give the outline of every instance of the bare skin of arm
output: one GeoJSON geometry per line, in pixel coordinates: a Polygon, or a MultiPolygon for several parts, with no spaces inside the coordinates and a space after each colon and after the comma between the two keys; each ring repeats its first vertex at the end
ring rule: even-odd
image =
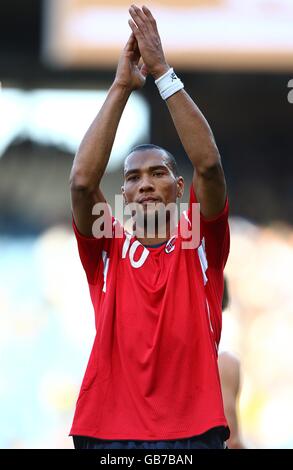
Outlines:
{"type": "MultiPolygon", "coordinates": [[[[168,108],[183,146],[194,168],[193,183],[198,202],[200,202],[202,214],[207,218],[212,218],[223,210],[226,198],[226,183],[219,153],[210,127],[203,115],[192,99],[185,90],[180,90],[166,100],[168,108]]],[[[150,74],[156,79],[163,75],[170,67],[166,61],[156,23],[150,10],[144,6],[140,9],[133,4],[129,10],[131,17],[129,24],[137,40],[141,54],[150,74]]]]}
{"type": "Polygon", "coordinates": [[[238,402],[240,390],[240,364],[238,358],[227,352],[223,352],[219,354],[218,361],[219,370],[221,382],[225,414],[230,430],[230,437],[227,443],[229,449],[244,449],[245,447],[242,442],[240,436],[237,408],[238,410],[238,402]]]}
{"type": "Polygon", "coordinates": [[[140,54],[136,39],[132,33],[121,55],[118,65],[114,82],[109,91],[106,99],[100,111],[86,133],[82,141],[74,160],[70,176],[71,202],[72,210],[75,222],[79,231],[86,236],[92,236],[92,226],[96,218],[92,214],[93,207],[96,203],[106,201],[100,189],[100,183],[106,169],[121,116],[132,91],[140,88],[144,85],[147,73],[147,70],[144,64],[139,67],[140,54]]]}

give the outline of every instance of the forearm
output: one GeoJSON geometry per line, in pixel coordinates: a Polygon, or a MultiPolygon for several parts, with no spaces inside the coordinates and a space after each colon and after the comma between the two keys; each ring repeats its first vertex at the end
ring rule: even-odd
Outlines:
{"type": "Polygon", "coordinates": [[[181,90],[166,100],[167,105],[176,129],[183,146],[194,167],[198,173],[203,173],[207,172],[211,169],[220,164],[220,156],[210,127],[204,116],[191,98],[185,90],[181,90]]]}
{"type": "Polygon", "coordinates": [[[124,87],[114,82],[101,109],[86,133],[81,143],[74,160],[70,176],[70,182],[71,186],[90,189],[97,188],[106,169],[121,116],[130,95],[131,91],[124,87]]]}
{"type": "Polygon", "coordinates": [[[179,91],[180,82],[174,83],[175,77],[170,74],[165,75],[169,68],[163,50],[155,19],[149,9],[145,6],[139,7],[132,5],[129,11],[132,19],[128,22],[137,41],[140,52],[148,71],[157,82],[160,92],[166,101],[178,134],[195,170],[193,176],[193,187],[195,191],[197,200],[201,205],[201,213],[207,218],[212,218],[223,210],[226,198],[226,183],[219,153],[210,128],[203,115],[188,94],[183,89],[179,91]],[[173,94],[168,92],[175,90],[173,94]]]}

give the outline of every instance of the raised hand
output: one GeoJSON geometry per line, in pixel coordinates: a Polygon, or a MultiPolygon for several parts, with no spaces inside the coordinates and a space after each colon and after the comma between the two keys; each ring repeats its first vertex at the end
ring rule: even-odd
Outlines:
{"type": "Polygon", "coordinates": [[[149,73],[156,79],[162,75],[170,68],[166,61],[163,50],[155,19],[149,9],[144,6],[140,8],[135,5],[131,5],[129,12],[132,19],[129,19],[129,25],[137,41],[141,55],[149,73]]]}
{"type": "Polygon", "coordinates": [[[143,62],[141,65],[139,64],[141,56],[137,41],[134,34],[132,32],[127,43],[120,56],[116,72],[115,83],[123,86],[131,91],[137,89],[141,88],[144,86],[148,72],[146,65],[143,62]]]}

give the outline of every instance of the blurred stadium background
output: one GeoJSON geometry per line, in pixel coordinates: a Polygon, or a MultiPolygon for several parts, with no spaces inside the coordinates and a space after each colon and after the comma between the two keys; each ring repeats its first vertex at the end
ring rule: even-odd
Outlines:
{"type": "MultiPolygon", "coordinates": [[[[101,105],[114,75],[119,52],[128,37],[127,12],[128,2],[121,0],[100,1],[96,0],[1,0],[0,34],[0,79],[2,83],[0,98],[0,414],[0,448],[72,448],[68,434],[81,381],[94,337],[94,320],[85,277],[80,264],[71,228],[68,179],[73,157],[82,136],[101,105]]],[[[249,448],[293,448],[293,369],[292,348],[293,326],[293,183],[292,134],[293,105],[288,102],[288,82],[293,76],[293,0],[186,0],[179,2],[168,0],[146,1],[157,17],[167,57],[210,122],[220,149],[227,178],[231,209],[231,253],[226,270],[232,300],[223,320],[222,348],[236,353],[242,364],[242,390],[239,406],[243,440],[249,448]]],[[[131,97],[120,126],[104,185],[105,194],[113,204],[113,193],[120,193],[122,160],[133,145],[149,141],[164,146],[176,155],[188,186],[191,179],[191,168],[177,137],[167,111],[152,81],[148,79],[146,87],[131,97]]]]}

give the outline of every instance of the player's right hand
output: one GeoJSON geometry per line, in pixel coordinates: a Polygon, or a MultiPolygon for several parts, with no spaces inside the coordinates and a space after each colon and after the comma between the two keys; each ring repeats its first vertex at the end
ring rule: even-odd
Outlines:
{"type": "Polygon", "coordinates": [[[132,32],[128,41],[120,56],[116,72],[115,83],[120,85],[131,91],[133,90],[142,88],[144,86],[148,72],[147,67],[142,62],[141,66],[139,63],[141,56],[138,46],[137,40],[132,32]]]}

